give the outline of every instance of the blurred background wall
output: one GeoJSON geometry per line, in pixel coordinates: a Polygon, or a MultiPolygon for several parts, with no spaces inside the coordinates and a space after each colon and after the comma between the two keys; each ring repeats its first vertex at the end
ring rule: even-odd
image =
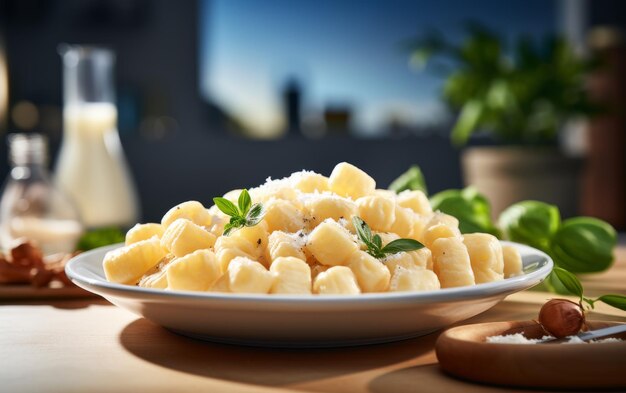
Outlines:
{"type": "MultiPolygon", "coordinates": [[[[589,29],[602,24],[624,29],[626,20],[619,0],[510,1],[477,1],[470,8],[464,1],[432,2],[309,1],[301,2],[234,0],[171,1],[163,0],[0,0],[0,128],[3,132],[36,131],[49,135],[54,154],[62,136],[62,95],[61,62],[56,50],[60,43],[105,45],[117,52],[117,88],[120,135],[139,191],[144,220],[157,220],[172,204],[192,198],[206,202],[230,189],[259,184],[268,176],[279,177],[304,168],[328,174],[337,161],[349,161],[369,172],[384,187],[414,162],[422,167],[431,191],[463,187],[459,150],[451,146],[448,135],[454,116],[436,104],[441,85],[436,76],[416,75],[407,64],[408,52],[402,50],[402,41],[432,26],[457,33],[463,20],[478,19],[507,35],[563,33],[584,52],[589,29]]],[[[0,149],[0,176],[7,176],[6,148],[0,149]]]]}

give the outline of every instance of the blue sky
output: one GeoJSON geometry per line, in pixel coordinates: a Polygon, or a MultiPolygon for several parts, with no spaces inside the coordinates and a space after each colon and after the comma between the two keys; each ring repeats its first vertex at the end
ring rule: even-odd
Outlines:
{"type": "Polygon", "coordinates": [[[556,29],[556,5],[550,0],[467,1],[457,0],[423,1],[389,0],[333,0],[204,0],[201,18],[201,90],[203,95],[237,117],[249,128],[261,135],[272,136],[283,128],[281,91],[288,78],[295,77],[302,83],[304,91],[303,104],[305,112],[313,116],[322,113],[327,104],[350,105],[354,116],[353,128],[364,135],[375,134],[383,129],[392,115],[412,124],[431,124],[440,121],[446,113],[438,98],[441,79],[429,73],[417,73],[408,67],[408,55],[399,48],[401,41],[431,27],[438,28],[450,37],[458,39],[462,37],[462,22],[469,19],[480,20],[509,37],[521,34],[542,35],[556,29]]]}

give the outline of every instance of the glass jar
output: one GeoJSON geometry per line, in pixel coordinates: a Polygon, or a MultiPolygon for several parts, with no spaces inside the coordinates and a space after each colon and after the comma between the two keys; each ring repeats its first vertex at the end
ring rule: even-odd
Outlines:
{"type": "Polygon", "coordinates": [[[113,52],[103,48],[71,45],[63,45],[59,50],[63,60],[63,79],[64,107],[63,111],[64,129],[63,138],[55,173],[55,179],[60,188],[76,202],[84,224],[88,228],[96,228],[110,226],[128,227],[137,222],[139,209],[135,190],[124,155],[117,128],[117,109],[114,98],[113,72],[115,57],[113,52]]]}
{"type": "Polygon", "coordinates": [[[25,238],[39,244],[45,256],[60,252],[73,252],[77,242],[83,231],[78,212],[72,202],[52,183],[47,169],[48,159],[46,138],[39,134],[12,134],[8,136],[9,160],[12,168],[3,188],[0,201],[0,241],[3,249],[9,249],[16,240],[25,238]]]}

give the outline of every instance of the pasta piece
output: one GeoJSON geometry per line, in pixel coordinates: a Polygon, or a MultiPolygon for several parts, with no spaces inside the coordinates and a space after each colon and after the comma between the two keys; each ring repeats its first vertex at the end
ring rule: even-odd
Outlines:
{"type": "Polygon", "coordinates": [[[476,284],[502,280],[503,278],[503,267],[504,267],[502,246],[496,237],[492,235],[484,233],[476,233],[472,234],[467,234],[463,236],[463,242],[467,248],[469,255],[476,284]]]}
{"type": "Polygon", "coordinates": [[[415,214],[413,217],[412,225],[412,229],[410,237],[411,238],[425,244],[424,239],[424,233],[430,217],[426,217],[415,214]]]}
{"type": "Polygon", "coordinates": [[[315,173],[311,172],[307,172],[301,174],[294,182],[294,188],[304,193],[309,193],[329,191],[328,178],[322,175],[315,173]]]}
{"type": "Polygon", "coordinates": [[[395,219],[390,229],[394,233],[398,234],[401,238],[412,238],[415,227],[416,214],[412,210],[396,205],[395,208],[395,219]]]}
{"type": "Polygon", "coordinates": [[[384,259],[384,263],[393,275],[398,267],[402,267],[409,270],[414,269],[420,270],[427,269],[432,270],[432,262],[431,251],[427,248],[423,248],[418,250],[409,252],[403,252],[391,255],[384,259]]]}
{"type": "Polygon", "coordinates": [[[313,228],[325,220],[330,218],[336,221],[343,219],[350,221],[357,211],[356,204],[349,200],[333,195],[312,195],[312,196],[304,200],[304,207],[310,220],[309,227],[313,228]]]}
{"type": "Polygon", "coordinates": [[[226,272],[220,276],[220,277],[215,283],[209,291],[210,292],[217,292],[226,293],[231,292],[230,289],[229,280],[229,276],[226,272]]]}
{"type": "Polygon", "coordinates": [[[256,250],[251,253],[257,257],[257,258],[263,255],[268,245],[268,235],[267,226],[266,222],[262,221],[260,223],[254,226],[250,227],[246,227],[240,228],[232,232],[228,237],[235,238],[240,238],[248,243],[253,246],[256,250]]]}
{"type": "Polygon", "coordinates": [[[390,231],[395,220],[395,202],[391,199],[379,196],[367,196],[360,198],[356,201],[358,209],[359,215],[368,225],[372,229],[377,231],[388,232],[390,231]]]}
{"type": "Polygon", "coordinates": [[[130,229],[126,234],[125,241],[125,245],[129,245],[140,241],[149,239],[154,236],[161,237],[164,231],[162,226],[160,224],[152,223],[147,223],[145,224],[137,224],[130,229]]]}
{"type": "Polygon", "coordinates": [[[168,284],[167,281],[167,275],[166,271],[167,267],[175,257],[171,253],[163,258],[159,262],[156,266],[145,274],[139,281],[138,286],[147,288],[166,289],[168,284]]]}
{"type": "Polygon", "coordinates": [[[305,236],[301,232],[298,234],[290,234],[280,231],[274,231],[269,237],[268,242],[268,246],[266,250],[266,259],[270,265],[277,259],[281,257],[293,257],[302,260],[308,260],[304,252],[304,245],[305,241],[304,238],[299,236],[300,235],[305,236]]]}
{"type": "Polygon", "coordinates": [[[328,265],[344,265],[352,254],[358,250],[358,246],[350,233],[336,222],[328,219],[316,227],[309,235],[306,247],[321,264],[328,265]]]}
{"type": "Polygon", "coordinates": [[[176,259],[166,268],[168,289],[175,290],[206,291],[211,288],[221,275],[221,271],[214,253],[208,250],[198,250],[192,253],[176,259]]]}
{"type": "Polygon", "coordinates": [[[427,225],[423,233],[423,244],[432,249],[433,242],[439,238],[458,237],[460,238],[461,233],[458,227],[458,220],[454,217],[443,213],[435,213],[427,225]]]}
{"type": "Polygon", "coordinates": [[[292,257],[279,257],[273,261],[270,270],[275,276],[273,284],[270,290],[271,294],[311,294],[312,287],[311,270],[307,263],[300,259],[292,257]]]}
{"type": "Polygon", "coordinates": [[[165,230],[175,221],[180,218],[185,218],[202,227],[210,228],[212,221],[212,216],[208,211],[200,202],[194,201],[187,201],[173,207],[164,215],[161,221],[161,224],[165,230]]]}
{"type": "Polygon", "coordinates": [[[161,239],[162,246],[177,257],[180,257],[199,249],[207,249],[213,246],[216,242],[216,238],[213,234],[185,218],[179,218],[168,226],[161,239]]]}
{"type": "Polygon", "coordinates": [[[409,291],[422,291],[437,290],[441,288],[439,280],[436,274],[432,270],[407,269],[401,266],[398,266],[393,275],[390,281],[390,286],[389,290],[394,292],[409,291]]]}
{"type": "Polygon", "coordinates": [[[286,232],[296,232],[304,227],[304,219],[302,211],[292,203],[288,201],[280,199],[272,199],[264,205],[266,210],[264,220],[267,224],[268,230],[270,233],[278,230],[286,232]]]}
{"type": "Polygon", "coordinates": [[[502,246],[503,255],[503,259],[504,265],[503,271],[505,279],[506,278],[512,277],[523,274],[523,265],[521,256],[518,250],[513,246],[502,246]]]}
{"type": "Polygon", "coordinates": [[[386,291],[389,285],[390,275],[389,269],[377,259],[363,251],[356,251],[350,258],[347,265],[352,271],[355,276],[359,286],[363,292],[382,292],[386,291]]]}
{"type": "Polygon", "coordinates": [[[432,248],[433,268],[439,279],[442,288],[456,287],[470,285],[474,285],[475,281],[467,249],[460,238],[454,237],[448,238],[440,238],[434,241],[432,248]]]}
{"type": "Polygon", "coordinates": [[[240,195],[243,190],[241,189],[236,189],[230,191],[223,195],[223,197],[231,202],[236,205],[238,204],[238,200],[240,195]]]}
{"type": "Polygon", "coordinates": [[[250,195],[254,204],[259,202],[266,203],[272,200],[281,200],[290,202],[295,205],[299,205],[298,195],[295,189],[290,185],[285,183],[283,184],[275,184],[269,183],[260,187],[249,190],[250,195]]]}
{"type": "Polygon", "coordinates": [[[338,195],[351,198],[354,200],[372,194],[376,187],[376,181],[366,173],[358,168],[345,162],[343,162],[336,165],[331,174],[328,183],[331,190],[338,195]]]}
{"type": "Polygon", "coordinates": [[[209,232],[211,232],[214,236],[218,237],[223,235],[225,225],[230,221],[230,217],[225,214],[218,209],[217,206],[213,205],[208,210],[209,214],[211,214],[212,220],[211,226],[209,228],[209,232]]]}
{"type": "Polygon", "coordinates": [[[252,293],[267,294],[272,286],[275,277],[260,263],[244,257],[236,257],[229,264],[227,272],[229,279],[229,290],[234,293],[252,293]]]}
{"type": "Polygon", "coordinates": [[[217,239],[214,247],[218,262],[222,272],[226,272],[227,269],[232,260],[237,257],[244,257],[255,261],[261,257],[260,250],[256,244],[250,242],[243,237],[229,236],[222,236],[217,239]]]}
{"type": "Polygon", "coordinates": [[[157,238],[151,238],[107,252],[104,258],[103,265],[106,279],[111,282],[135,285],[143,275],[155,266],[165,257],[167,253],[157,238]]]}
{"type": "Polygon", "coordinates": [[[390,199],[395,200],[396,196],[396,193],[393,191],[386,189],[375,189],[373,193],[373,195],[384,197],[390,199]]]}
{"type": "Polygon", "coordinates": [[[411,255],[415,264],[421,267],[423,267],[429,270],[433,270],[433,266],[432,253],[430,249],[425,247],[415,251],[408,252],[409,255],[411,255]]]}
{"type": "Polygon", "coordinates": [[[399,193],[397,197],[398,204],[403,207],[408,208],[412,210],[416,213],[420,215],[428,215],[432,213],[432,208],[426,195],[422,191],[416,190],[414,191],[406,190],[399,193]]]}
{"type": "Polygon", "coordinates": [[[156,271],[150,274],[147,274],[139,280],[138,286],[146,288],[162,289],[166,289],[168,285],[167,278],[167,274],[165,270],[160,271],[156,271]]]}
{"type": "Polygon", "coordinates": [[[311,276],[313,280],[321,273],[326,271],[332,267],[330,266],[324,265],[317,263],[316,263],[311,266],[311,276]]]}
{"type": "Polygon", "coordinates": [[[351,269],[345,266],[334,266],[323,272],[318,274],[314,281],[313,288],[314,292],[322,295],[353,294],[359,294],[361,291],[354,275],[351,269]]]}

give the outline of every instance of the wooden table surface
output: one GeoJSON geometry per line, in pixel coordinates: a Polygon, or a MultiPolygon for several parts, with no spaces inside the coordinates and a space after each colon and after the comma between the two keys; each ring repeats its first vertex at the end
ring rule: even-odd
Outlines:
{"type": "MultiPolygon", "coordinates": [[[[433,349],[438,333],[415,339],[390,344],[338,349],[307,350],[263,349],[205,343],[178,336],[148,321],[100,300],[59,300],[19,301],[0,298],[0,392],[15,392],[253,392],[467,392],[516,391],[511,388],[501,388],[470,383],[455,379],[442,373],[433,349]]],[[[527,320],[535,318],[542,303],[555,295],[536,291],[526,291],[511,296],[487,312],[462,323],[515,320],[527,320]]],[[[593,296],[608,293],[626,294],[626,248],[619,248],[616,264],[608,272],[583,278],[586,294],[593,296]]],[[[590,319],[621,321],[626,322],[626,313],[601,304],[589,315],[590,319]]]]}

